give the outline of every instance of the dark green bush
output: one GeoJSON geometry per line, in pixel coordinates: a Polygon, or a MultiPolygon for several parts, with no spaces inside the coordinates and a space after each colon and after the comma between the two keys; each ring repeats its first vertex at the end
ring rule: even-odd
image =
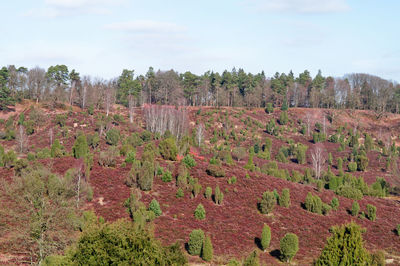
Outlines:
{"type": "Polygon", "coordinates": [[[359,200],[363,198],[363,194],[359,189],[352,187],[349,185],[341,185],[337,188],[336,193],[337,195],[345,197],[352,199],[359,200]]]}
{"type": "Polygon", "coordinates": [[[196,165],[196,161],[194,159],[191,155],[187,155],[183,158],[182,162],[189,168],[191,168],[195,166],[196,165]]]}
{"type": "Polygon", "coordinates": [[[166,170],[167,171],[164,171],[161,177],[161,180],[164,182],[171,182],[172,180],[172,173],[170,171],[166,170]]]}
{"type": "Polygon", "coordinates": [[[224,196],[223,192],[221,191],[218,185],[217,185],[215,189],[215,193],[214,198],[216,204],[221,205],[223,200],[224,196]]]}
{"type": "Polygon", "coordinates": [[[309,191],[306,197],[304,206],[308,211],[319,214],[322,214],[323,203],[319,196],[315,195],[315,196],[310,193],[309,191]]]}
{"type": "Polygon", "coordinates": [[[178,153],[178,150],[176,144],[175,139],[171,137],[172,138],[167,138],[163,140],[159,143],[159,150],[162,157],[166,160],[170,160],[175,161],[178,153]]]}
{"type": "Polygon", "coordinates": [[[282,111],[280,114],[279,123],[281,125],[285,125],[288,123],[288,119],[289,121],[288,115],[286,111],[282,111]]]}
{"type": "Polygon", "coordinates": [[[333,210],[337,210],[339,206],[339,200],[335,197],[334,197],[331,202],[331,204],[330,204],[333,210]]]}
{"type": "Polygon", "coordinates": [[[205,194],[204,193],[205,198],[210,199],[212,198],[212,188],[210,187],[206,187],[205,194]]]}
{"type": "Polygon", "coordinates": [[[359,171],[365,171],[368,165],[369,160],[366,156],[360,155],[359,154],[356,158],[357,168],[359,171]]]}
{"type": "Polygon", "coordinates": [[[273,113],[274,110],[273,105],[272,103],[267,103],[266,106],[265,111],[268,115],[269,114],[273,113]]]}
{"type": "Polygon", "coordinates": [[[213,256],[213,248],[210,236],[207,236],[204,241],[202,250],[201,254],[201,258],[205,261],[211,262],[210,261],[212,260],[213,256]]]}
{"type": "Polygon", "coordinates": [[[120,137],[120,133],[118,129],[113,128],[109,130],[108,130],[106,134],[106,140],[107,144],[113,145],[114,146],[118,144],[120,137]]]}
{"type": "Polygon", "coordinates": [[[353,172],[357,171],[357,163],[355,162],[349,162],[348,164],[348,168],[349,172],[353,172]]]}
{"type": "Polygon", "coordinates": [[[182,188],[178,188],[177,192],[176,193],[176,198],[182,198],[184,196],[184,192],[183,192],[182,188]]]}
{"type": "Polygon", "coordinates": [[[50,153],[52,158],[58,158],[63,156],[64,154],[63,149],[64,151],[64,148],[60,143],[58,139],[55,139],[51,147],[50,153]]]}
{"type": "Polygon", "coordinates": [[[88,146],[86,137],[84,134],[80,134],[76,139],[72,148],[73,154],[75,158],[83,158],[87,155],[88,151],[88,146]]]}

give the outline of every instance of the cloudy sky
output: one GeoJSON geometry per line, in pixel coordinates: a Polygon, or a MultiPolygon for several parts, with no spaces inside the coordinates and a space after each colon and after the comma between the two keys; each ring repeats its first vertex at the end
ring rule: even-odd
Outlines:
{"type": "Polygon", "coordinates": [[[10,65],[32,67],[38,65],[45,68],[57,64],[66,64],[70,69],[75,68],[82,74],[110,78],[119,75],[123,68],[133,69],[140,74],[145,73],[149,66],[164,70],[172,68],[181,72],[189,70],[199,75],[207,70],[222,71],[234,67],[253,72],[265,71],[271,77],[276,71],[287,72],[292,69],[296,73],[308,69],[314,76],[320,68],[324,75],[341,76],[346,73],[365,72],[400,81],[400,36],[399,32],[400,18],[400,1],[394,0],[206,0],[199,1],[165,0],[142,1],[134,0],[15,0],[2,3],[0,11],[0,65],[10,65]]]}

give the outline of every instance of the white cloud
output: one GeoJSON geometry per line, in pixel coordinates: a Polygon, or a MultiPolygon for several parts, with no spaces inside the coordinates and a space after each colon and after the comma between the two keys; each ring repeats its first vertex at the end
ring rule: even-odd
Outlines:
{"type": "Polygon", "coordinates": [[[350,8],[346,0],[245,0],[246,4],[260,11],[273,12],[285,12],[307,14],[329,13],[338,12],[348,11],[350,8]]]}
{"type": "Polygon", "coordinates": [[[185,31],[186,29],[185,27],[178,25],[174,23],[154,21],[152,20],[136,20],[138,21],[123,22],[117,23],[113,23],[105,26],[105,28],[114,30],[118,30],[123,31],[135,33],[177,33],[185,31]]]}
{"type": "Polygon", "coordinates": [[[126,3],[126,0],[44,0],[44,7],[31,9],[24,13],[23,12],[23,16],[52,18],[63,16],[69,16],[85,14],[91,14],[102,15],[110,13],[110,8],[120,6],[126,3]]]}

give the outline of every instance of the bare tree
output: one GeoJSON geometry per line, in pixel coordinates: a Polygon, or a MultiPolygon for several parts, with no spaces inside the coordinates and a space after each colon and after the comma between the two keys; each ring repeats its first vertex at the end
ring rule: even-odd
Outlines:
{"type": "Polygon", "coordinates": [[[196,137],[198,144],[199,148],[200,147],[204,137],[204,126],[203,124],[199,124],[199,126],[197,128],[196,137]]]}
{"type": "Polygon", "coordinates": [[[113,81],[109,81],[105,86],[105,102],[106,116],[108,116],[111,108],[115,101],[115,82],[113,81]]]}
{"type": "Polygon", "coordinates": [[[324,168],[326,160],[324,154],[322,146],[316,145],[311,154],[312,158],[312,162],[313,168],[315,175],[316,179],[320,180],[321,174],[324,168]]]}
{"type": "Polygon", "coordinates": [[[129,115],[130,123],[133,123],[134,115],[135,100],[133,96],[134,95],[129,95],[129,115]]]}
{"type": "Polygon", "coordinates": [[[154,133],[164,134],[168,130],[175,136],[179,139],[186,134],[188,122],[188,117],[187,110],[184,108],[176,109],[171,106],[145,105],[143,107],[143,112],[146,123],[146,129],[154,133]]]}
{"type": "Polygon", "coordinates": [[[49,135],[50,147],[53,143],[53,139],[54,133],[53,132],[53,128],[50,128],[48,133],[49,135]]]}
{"type": "Polygon", "coordinates": [[[306,114],[306,118],[305,121],[306,119],[307,131],[307,136],[310,136],[311,130],[311,115],[308,111],[306,114]]]}
{"type": "Polygon", "coordinates": [[[16,137],[16,141],[18,145],[19,152],[21,153],[25,152],[28,145],[28,136],[26,135],[24,127],[21,125],[19,125],[18,132],[16,137]]]}
{"type": "Polygon", "coordinates": [[[37,67],[30,69],[28,73],[28,85],[30,97],[33,99],[36,99],[37,104],[38,103],[40,98],[41,98],[44,91],[46,87],[46,72],[44,69],[37,67]]]}

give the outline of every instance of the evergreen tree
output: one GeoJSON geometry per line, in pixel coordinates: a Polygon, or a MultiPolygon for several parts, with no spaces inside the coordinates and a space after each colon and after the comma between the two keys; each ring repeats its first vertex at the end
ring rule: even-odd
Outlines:
{"type": "Polygon", "coordinates": [[[320,256],[314,265],[370,265],[370,255],[364,247],[362,236],[363,231],[360,226],[353,222],[348,224],[339,226],[335,226],[331,229],[332,235],[327,240],[327,242],[320,256]]]}
{"type": "Polygon", "coordinates": [[[88,146],[86,137],[84,134],[80,134],[76,139],[72,148],[73,154],[75,158],[80,159],[78,158],[83,158],[87,155],[88,151],[88,146]]]}
{"type": "Polygon", "coordinates": [[[205,236],[204,232],[200,229],[196,229],[192,231],[189,236],[188,247],[188,253],[191,255],[200,255],[202,250],[203,245],[205,236]]]}
{"type": "Polygon", "coordinates": [[[293,257],[295,256],[299,248],[298,245],[298,236],[292,233],[288,233],[281,239],[280,244],[280,248],[282,259],[288,262],[290,262],[293,257]]]}
{"type": "Polygon", "coordinates": [[[154,213],[156,217],[157,217],[161,215],[162,213],[162,211],[158,202],[156,199],[154,199],[150,202],[149,207],[149,211],[155,212],[154,213]]]}
{"type": "Polygon", "coordinates": [[[281,196],[279,197],[279,201],[278,201],[280,206],[288,208],[290,205],[290,193],[289,189],[283,189],[282,192],[281,196]]]}
{"type": "Polygon", "coordinates": [[[261,237],[261,244],[262,250],[265,250],[269,247],[271,239],[271,230],[269,226],[265,224],[263,227],[261,237]]]}
{"type": "Polygon", "coordinates": [[[202,250],[202,258],[204,261],[208,261],[208,262],[212,260],[213,256],[213,248],[210,236],[207,236],[205,239],[202,250]]]}
{"type": "Polygon", "coordinates": [[[200,203],[196,208],[194,214],[195,218],[199,220],[204,220],[206,216],[206,212],[203,205],[200,203]]]}

